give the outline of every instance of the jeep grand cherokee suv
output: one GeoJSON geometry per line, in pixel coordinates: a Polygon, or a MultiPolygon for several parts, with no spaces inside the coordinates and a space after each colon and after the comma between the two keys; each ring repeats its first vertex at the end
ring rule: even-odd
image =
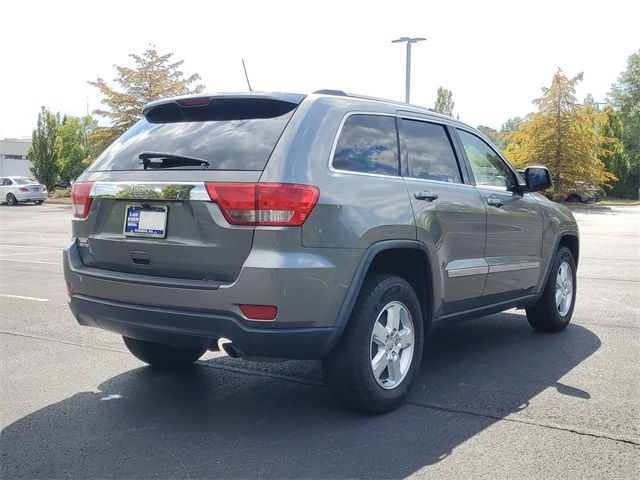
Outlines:
{"type": "Polygon", "coordinates": [[[347,404],[360,411],[383,412],[395,408],[405,397],[420,365],[425,335],[442,324],[517,307],[525,308],[532,328],[556,333],[568,326],[574,306],[579,243],[577,225],[569,211],[534,192],[549,188],[550,178],[546,168],[528,168],[522,177],[481,133],[455,120],[410,105],[322,90],[308,96],[284,93],[228,94],[167,99],[146,105],[142,119],[104,152],[73,186],[73,239],[64,252],[64,268],[71,309],[81,325],[97,327],[122,335],[129,350],[144,362],[159,367],[185,366],[222,344],[231,357],[321,359],[327,384],[347,404]]]}

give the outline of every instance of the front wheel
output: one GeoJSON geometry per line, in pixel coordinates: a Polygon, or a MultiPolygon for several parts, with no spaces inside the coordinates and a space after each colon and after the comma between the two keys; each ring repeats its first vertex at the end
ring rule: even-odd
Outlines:
{"type": "Polygon", "coordinates": [[[152,366],[163,369],[180,368],[186,367],[197,361],[207,350],[201,349],[185,348],[175,347],[168,345],[139,340],[123,336],[124,343],[130,352],[138,359],[152,366]]]}
{"type": "Polygon", "coordinates": [[[10,206],[14,206],[18,204],[18,202],[16,198],[13,194],[9,193],[6,197],[6,203],[10,206]]]}
{"type": "Polygon", "coordinates": [[[407,395],[421,362],[424,334],[423,318],[418,297],[410,284],[399,276],[378,274],[371,277],[366,281],[359,295],[342,337],[330,355],[322,361],[323,373],[327,384],[337,397],[354,410],[370,413],[383,413],[397,408],[407,395]]]}
{"type": "Polygon", "coordinates": [[[532,328],[539,331],[550,332],[558,332],[564,330],[569,324],[575,306],[576,286],[576,268],[575,261],[571,252],[567,247],[560,247],[556,253],[548,279],[542,296],[536,305],[526,309],[527,318],[532,328]]]}

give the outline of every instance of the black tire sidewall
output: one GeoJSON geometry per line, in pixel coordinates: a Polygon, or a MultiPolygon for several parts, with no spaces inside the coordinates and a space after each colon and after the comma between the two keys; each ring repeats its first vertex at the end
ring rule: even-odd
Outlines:
{"type": "Polygon", "coordinates": [[[420,367],[424,340],[424,323],[420,303],[415,292],[409,283],[399,276],[378,274],[368,278],[362,289],[342,338],[330,356],[323,361],[323,369],[330,387],[349,405],[357,410],[372,413],[383,413],[396,408],[405,398],[420,367]],[[398,301],[406,307],[411,315],[414,329],[414,350],[410,368],[402,382],[393,389],[384,389],[376,381],[371,366],[371,338],[374,325],[383,308],[393,301],[398,301]],[[348,372],[339,370],[349,368],[348,372]]]}
{"type": "Polygon", "coordinates": [[[543,295],[538,304],[534,307],[527,310],[527,315],[531,326],[538,330],[549,332],[558,332],[564,330],[570,322],[575,306],[577,294],[576,267],[575,261],[571,252],[568,248],[563,246],[559,248],[555,255],[543,295]],[[556,279],[560,267],[565,260],[569,264],[571,271],[573,286],[573,293],[571,305],[567,313],[563,316],[560,315],[555,301],[556,279]]]}
{"type": "Polygon", "coordinates": [[[576,266],[572,255],[569,249],[565,247],[561,247],[558,251],[555,258],[552,273],[548,281],[548,299],[551,303],[550,308],[555,314],[555,321],[566,326],[569,323],[572,316],[576,301],[577,286],[576,279],[576,266]],[[571,271],[573,286],[572,298],[570,307],[567,313],[563,316],[561,316],[558,310],[555,299],[556,279],[560,266],[566,261],[569,264],[571,271]]]}
{"type": "Polygon", "coordinates": [[[17,205],[18,202],[16,198],[13,194],[9,193],[6,198],[6,202],[9,206],[13,206],[17,205]]]}

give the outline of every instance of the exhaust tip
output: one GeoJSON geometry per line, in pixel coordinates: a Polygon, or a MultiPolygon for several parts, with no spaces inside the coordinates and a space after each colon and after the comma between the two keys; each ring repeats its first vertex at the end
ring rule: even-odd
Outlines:
{"type": "Polygon", "coordinates": [[[242,353],[230,342],[222,344],[222,348],[226,354],[233,358],[242,358],[242,353]]]}

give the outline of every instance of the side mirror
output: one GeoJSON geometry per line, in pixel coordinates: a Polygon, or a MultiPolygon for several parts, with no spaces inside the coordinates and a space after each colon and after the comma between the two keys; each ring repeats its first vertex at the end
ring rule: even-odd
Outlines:
{"type": "Polygon", "coordinates": [[[531,167],[527,167],[524,172],[524,176],[526,184],[527,190],[531,192],[541,192],[546,190],[552,186],[550,173],[546,167],[536,166],[531,167]]]}

